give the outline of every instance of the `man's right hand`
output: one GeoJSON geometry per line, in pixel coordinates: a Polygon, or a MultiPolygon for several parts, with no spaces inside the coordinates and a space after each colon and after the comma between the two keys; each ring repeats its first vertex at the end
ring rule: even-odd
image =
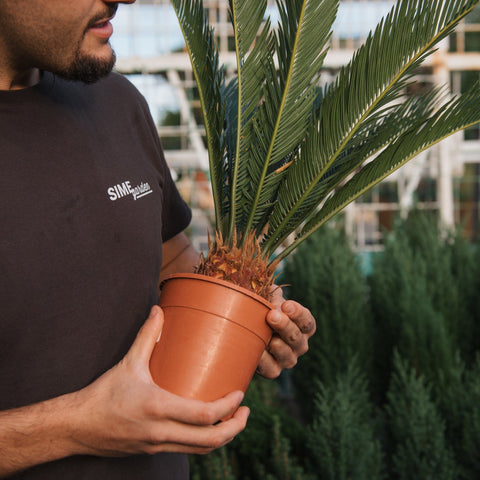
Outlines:
{"type": "Polygon", "coordinates": [[[77,397],[82,413],[79,419],[78,440],[88,453],[96,455],[111,456],[130,454],[166,452],[207,453],[228,443],[245,427],[249,412],[247,407],[238,407],[243,398],[242,392],[234,392],[215,402],[207,403],[179,397],[159,388],[152,380],[149,369],[149,360],[163,325],[163,313],[159,306],[154,306],[146,322],[139,332],[134,343],[123,360],[88,387],[78,392],[77,397]],[[234,412],[233,419],[223,422],[218,422],[234,412]]]}
{"type": "Polygon", "coordinates": [[[243,397],[242,392],[233,392],[221,399],[208,403],[179,397],[162,389],[155,384],[150,374],[149,360],[163,325],[163,311],[155,305],[126,356],[122,361],[82,390],[30,406],[8,411],[0,412],[0,477],[5,476],[35,465],[72,455],[83,454],[102,456],[125,456],[133,454],[153,454],[158,452],[207,453],[228,443],[245,428],[249,412],[248,407],[239,407],[243,397]],[[219,421],[230,416],[229,420],[219,421]]]}

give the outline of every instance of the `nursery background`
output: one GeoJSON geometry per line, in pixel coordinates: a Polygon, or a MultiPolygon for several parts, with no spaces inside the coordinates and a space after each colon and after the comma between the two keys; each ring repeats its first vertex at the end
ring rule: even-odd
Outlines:
{"type": "MultiPolygon", "coordinates": [[[[246,431],[228,446],[208,456],[190,458],[193,480],[229,479],[412,480],[480,479],[480,270],[480,129],[476,126],[419,156],[346,209],[341,223],[322,229],[290,258],[278,283],[287,284],[286,294],[311,308],[317,320],[317,333],[310,341],[310,351],[276,382],[255,378],[244,401],[252,411],[246,431]],[[449,225],[449,234],[437,225],[449,225]]],[[[213,205],[209,188],[204,128],[201,121],[198,94],[170,0],[140,0],[117,13],[113,43],[118,58],[117,69],[128,76],[147,99],[178,188],[195,212],[190,234],[196,249],[204,250],[213,205]]],[[[417,71],[415,90],[444,85],[454,94],[461,94],[480,78],[480,11],[476,8],[440,46],[432,62],[417,71]]],[[[394,4],[394,0],[342,0],[321,79],[330,83],[371,29],[394,4]]],[[[224,63],[234,65],[227,0],[204,0],[224,63]]],[[[269,0],[268,12],[275,16],[275,0],[269,0]]]]}
{"type": "Polygon", "coordinates": [[[294,369],[286,373],[276,382],[256,378],[247,393],[245,401],[252,411],[246,430],[228,446],[205,457],[191,457],[192,479],[347,480],[403,479],[408,480],[477,480],[480,476],[480,249],[457,233],[446,233],[437,228],[437,219],[413,210],[406,221],[397,219],[393,230],[386,235],[384,252],[375,257],[367,272],[353,251],[341,226],[324,228],[303,244],[287,262],[280,283],[288,284],[288,296],[310,307],[317,320],[317,332],[311,340],[310,349],[294,369]]]}
{"type": "MultiPolygon", "coordinates": [[[[207,245],[207,229],[211,224],[213,204],[208,177],[208,160],[199,97],[179,24],[169,0],[137,0],[133,5],[120,6],[115,18],[112,44],[117,54],[117,69],[128,77],[140,90],[147,100],[155,120],[168,162],[182,194],[195,211],[190,231],[192,242],[198,250],[205,250],[207,245]]],[[[476,127],[448,139],[414,159],[348,208],[345,217],[345,227],[357,250],[364,252],[376,252],[382,249],[384,228],[391,230],[397,211],[407,212],[415,203],[419,209],[438,212],[443,223],[450,226],[461,225],[466,235],[475,240],[479,233],[480,191],[478,178],[480,174],[480,128],[476,127]]],[[[477,7],[460,23],[454,33],[440,44],[434,56],[417,71],[414,83],[407,88],[406,95],[443,87],[455,95],[465,92],[480,78],[480,11],[477,7]]],[[[395,0],[341,0],[321,78],[322,85],[330,83],[335,79],[340,69],[351,59],[354,52],[365,40],[368,33],[395,4],[395,0]]],[[[220,52],[220,58],[229,75],[235,69],[234,34],[229,18],[229,0],[203,0],[220,52]]],[[[274,26],[279,18],[275,0],[268,0],[267,14],[271,16],[274,26]]]]}

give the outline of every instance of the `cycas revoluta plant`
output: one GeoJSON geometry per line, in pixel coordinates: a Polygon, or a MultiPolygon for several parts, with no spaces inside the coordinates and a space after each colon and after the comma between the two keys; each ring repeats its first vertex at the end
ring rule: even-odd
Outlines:
{"type": "Polygon", "coordinates": [[[172,0],[183,32],[198,88],[206,132],[215,212],[215,241],[197,271],[229,280],[265,295],[277,264],[320,226],[359,196],[419,153],[453,133],[480,121],[480,90],[478,85],[458,98],[448,99],[447,91],[435,89],[423,95],[404,97],[405,87],[411,83],[416,69],[436,47],[475,6],[479,0],[399,0],[329,86],[320,89],[319,80],[339,2],[335,0],[277,0],[280,22],[275,30],[268,18],[264,20],[268,0],[229,0],[237,61],[237,75],[229,80],[220,64],[213,31],[210,26],[201,0],[172,0]]]}

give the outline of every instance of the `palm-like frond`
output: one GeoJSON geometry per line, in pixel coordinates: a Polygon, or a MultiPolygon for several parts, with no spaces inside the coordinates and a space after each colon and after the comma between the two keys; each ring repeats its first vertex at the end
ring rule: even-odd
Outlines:
{"type": "Polygon", "coordinates": [[[420,153],[453,134],[480,122],[480,110],[478,106],[478,101],[480,97],[480,86],[477,84],[467,93],[447,103],[434,115],[424,122],[420,122],[401,135],[394,141],[375,158],[354,175],[346,184],[342,186],[329,197],[319,211],[312,216],[292,244],[282,252],[279,258],[286,256],[318,228],[347,205],[420,153]]]}
{"type": "MultiPolygon", "coordinates": [[[[208,22],[202,0],[171,0],[181,28],[192,65],[193,72],[198,88],[206,132],[212,189],[215,204],[220,206],[222,202],[222,194],[224,178],[224,172],[222,159],[225,146],[223,134],[224,114],[224,103],[221,92],[224,79],[223,72],[219,65],[218,51],[215,44],[214,33],[208,22]]],[[[221,208],[216,208],[216,229],[220,229],[221,219],[221,208]]]]}
{"type": "MultiPolygon", "coordinates": [[[[273,37],[270,27],[270,21],[265,23],[257,41],[257,36],[264,17],[267,5],[267,0],[259,0],[255,3],[248,0],[230,0],[230,7],[235,41],[238,46],[236,50],[237,68],[237,76],[230,87],[229,96],[234,96],[235,108],[228,113],[233,114],[233,118],[228,118],[227,129],[227,138],[231,138],[234,142],[227,142],[227,175],[230,191],[226,192],[229,206],[228,213],[229,220],[225,237],[231,239],[236,228],[236,218],[248,209],[248,199],[240,186],[248,184],[249,166],[252,162],[250,145],[252,141],[252,125],[250,121],[262,98],[262,90],[265,80],[264,69],[269,62],[273,63],[273,37]]],[[[228,101],[226,105],[233,105],[228,101]]]]}
{"type": "Polygon", "coordinates": [[[276,0],[280,16],[278,29],[274,32],[269,21],[264,21],[266,0],[229,0],[237,57],[237,76],[226,85],[219,65],[213,33],[208,24],[201,0],[172,0],[185,37],[199,91],[205,121],[216,215],[216,229],[228,244],[237,233],[241,243],[252,231],[262,238],[262,254],[266,259],[277,253],[277,259],[283,258],[322,224],[360,195],[420,152],[455,132],[480,121],[480,88],[476,87],[459,98],[448,101],[440,90],[405,99],[404,90],[412,81],[416,69],[436,47],[477,4],[480,0],[399,0],[345,67],[341,69],[335,81],[323,90],[317,86],[339,0],[276,0]],[[278,249],[292,232],[298,232],[295,241],[278,254],[278,249]]]}
{"type": "Polygon", "coordinates": [[[300,150],[299,157],[291,168],[289,178],[293,184],[306,185],[312,184],[313,188],[304,202],[298,204],[297,196],[302,193],[293,188],[284,188],[279,195],[281,202],[294,206],[295,210],[286,223],[287,216],[272,215],[270,219],[271,235],[265,247],[269,252],[274,250],[311,215],[329,194],[336,189],[343,180],[352,174],[371,158],[414,126],[425,122],[431,117],[442,98],[439,89],[435,89],[425,95],[409,97],[406,101],[388,107],[380,111],[365,120],[356,135],[351,138],[341,153],[318,181],[312,183],[311,179],[316,177],[318,173],[311,159],[317,156],[323,145],[323,137],[320,120],[314,123],[315,127],[310,132],[300,150]]]}
{"type": "Polygon", "coordinates": [[[406,0],[398,2],[356,53],[351,62],[341,70],[336,82],[328,88],[321,105],[319,123],[315,127],[317,140],[316,149],[292,166],[278,194],[276,206],[270,217],[269,238],[263,246],[268,255],[278,246],[278,236],[285,237],[283,232],[287,229],[291,230],[299,222],[292,222],[293,217],[299,219],[298,210],[304,209],[303,219],[318,206],[317,186],[345,151],[351,141],[360,134],[363,139],[365,122],[374,122],[396,103],[403,92],[405,85],[410,81],[416,67],[431,53],[436,44],[452,31],[455,25],[477,4],[478,0],[461,0],[450,2],[435,0],[428,2],[421,0],[406,0]]]}
{"type": "Polygon", "coordinates": [[[326,46],[338,5],[338,0],[291,0],[285,3],[277,2],[280,11],[281,21],[277,34],[278,78],[276,72],[267,71],[268,78],[264,85],[263,96],[265,101],[261,103],[253,120],[255,137],[251,146],[255,160],[251,173],[252,184],[248,218],[244,227],[245,231],[260,230],[272,207],[272,200],[275,196],[283,176],[278,174],[278,170],[303,138],[309,122],[315,97],[316,84],[326,53],[326,46]]]}

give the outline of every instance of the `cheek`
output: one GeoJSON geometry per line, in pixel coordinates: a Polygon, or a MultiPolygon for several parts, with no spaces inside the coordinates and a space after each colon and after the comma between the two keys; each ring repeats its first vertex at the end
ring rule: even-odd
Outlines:
{"type": "Polygon", "coordinates": [[[54,45],[57,50],[67,51],[76,48],[81,41],[91,15],[88,7],[80,7],[87,2],[76,0],[44,0],[46,4],[41,12],[37,12],[37,16],[32,18],[32,23],[36,26],[38,33],[48,45],[54,45]]]}
{"type": "Polygon", "coordinates": [[[0,41],[11,54],[12,58],[22,59],[22,63],[48,69],[50,65],[64,65],[72,61],[82,42],[86,26],[92,15],[90,3],[85,6],[87,0],[18,0],[12,1],[0,0],[0,41]]]}
{"type": "Polygon", "coordinates": [[[43,54],[47,56],[47,61],[54,62],[56,65],[63,66],[69,65],[73,61],[77,54],[84,39],[84,28],[83,23],[81,24],[72,22],[49,26],[44,32],[43,54]]]}

